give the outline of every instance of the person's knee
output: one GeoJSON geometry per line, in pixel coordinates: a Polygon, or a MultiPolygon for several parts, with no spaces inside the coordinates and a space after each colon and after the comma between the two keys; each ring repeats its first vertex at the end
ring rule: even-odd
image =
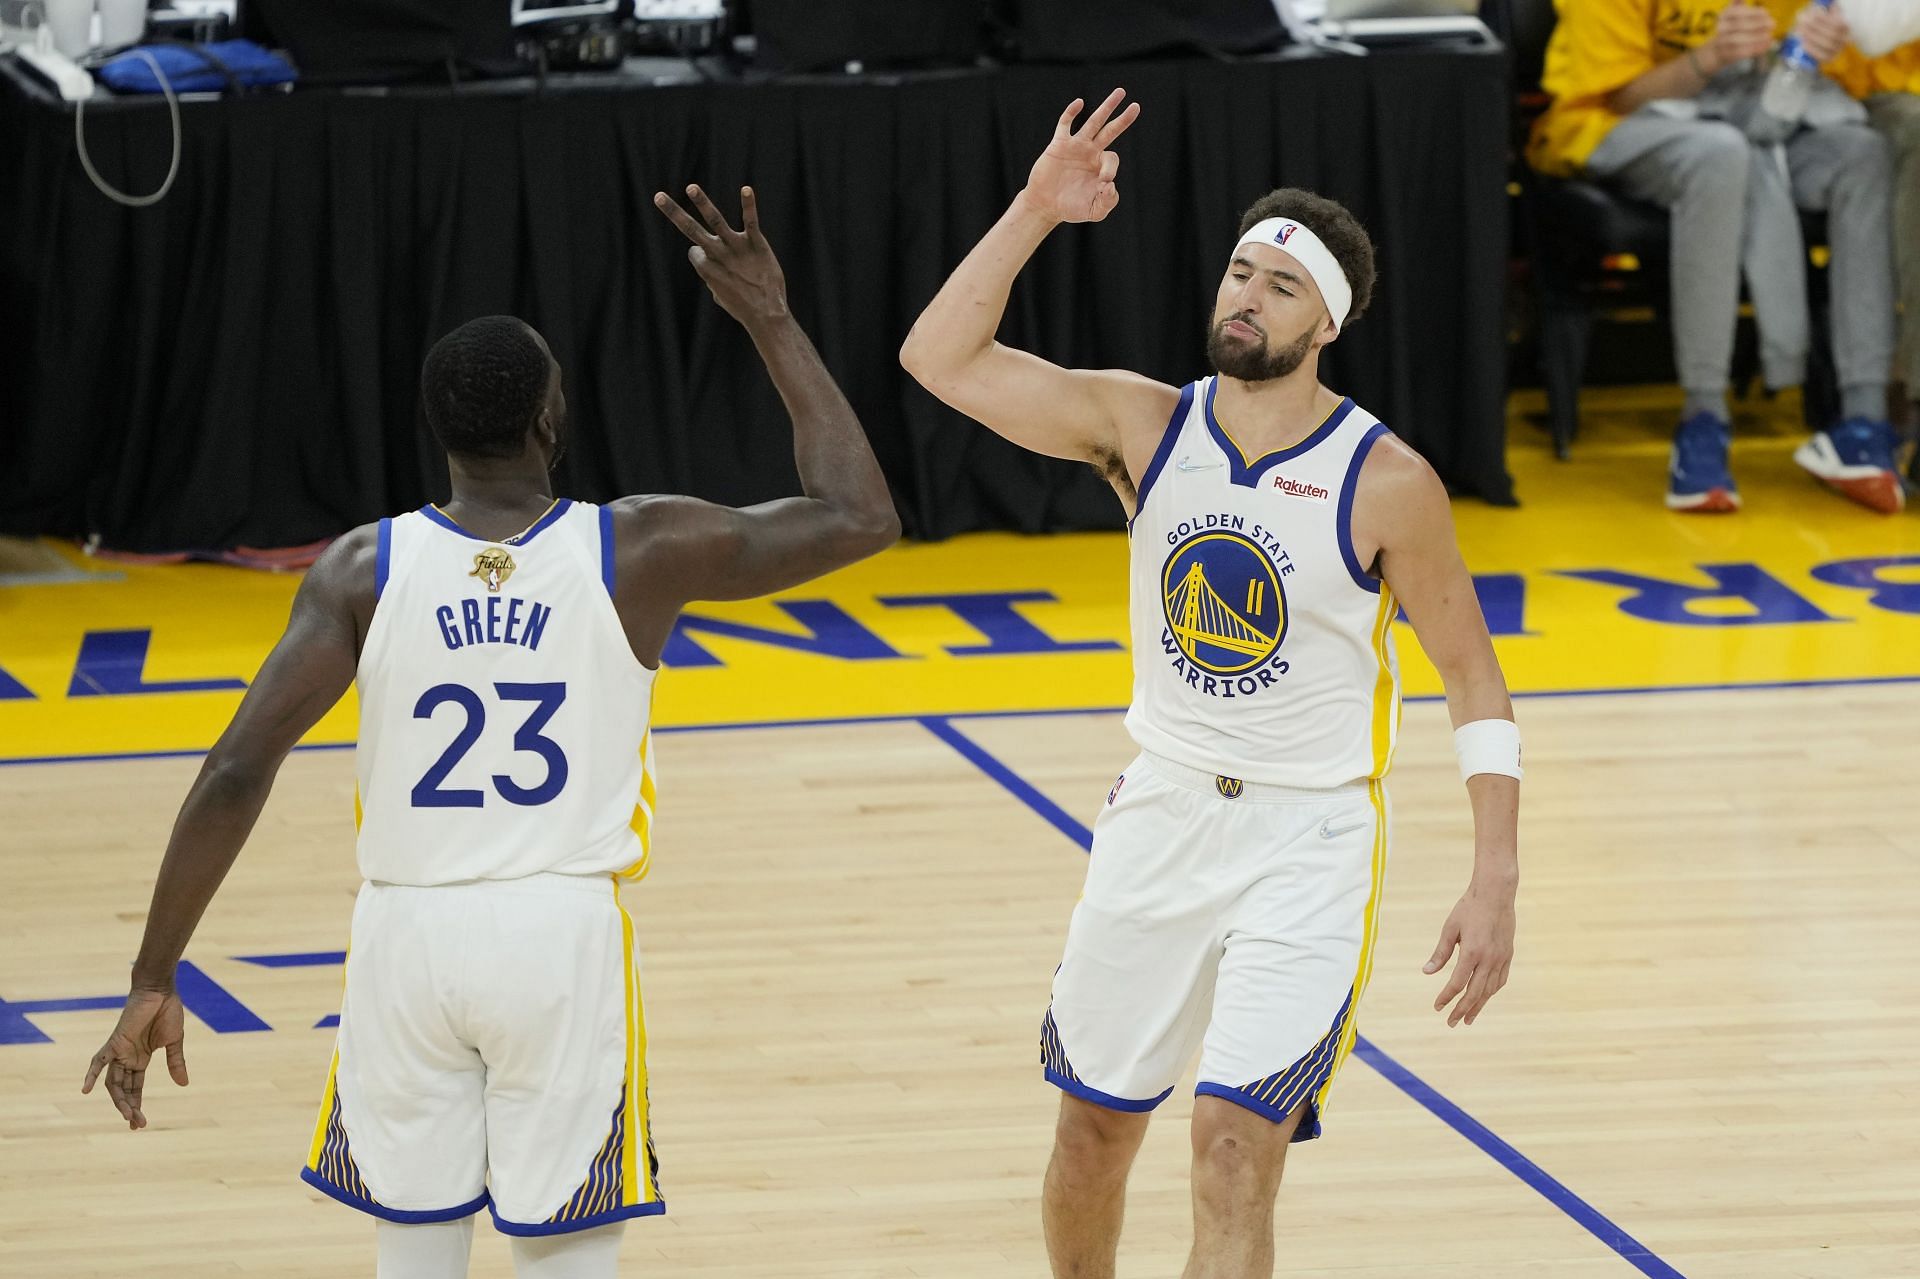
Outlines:
{"type": "Polygon", "coordinates": [[[1130,1165],[1144,1137],[1148,1121],[1148,1115],[1119,1112],[1069,1096],[1063,1098],[1055,1134],[1055,1158],[1081,1173],[1123,1173],[1130,1165]]]}
{"type": "Polygon", "coordinates": [[[1875,126],[1890,142],[1895,150],[1902,154],[1910,154],[1920,149],[1920,95],[1899,95],[1894,108],[1876,108],[1873,117],[1875,126]]]}
{"type": "Polygon", "coordinates": [[[614,1279],[618,1272],[619,1253],[626,1222],[616,1222],[580,1231],[549,1236],[515,1237],[511,1243],[516,1279],[614,1279]]]}
{"type": "Polygon", "coordinates": [[[1719,190],[1744,196],[1753,150],[1744,133],[1725,121],[1701,121],[1690,135],[1680,157],[1682,184],[1719,190]]]}
{"type": "Polygon", "coordinates": [[[463,1279],[467,1272],[474,1225],[474,1219],[470,1216],[452,1221],[420,1224],[400,1224],[383,1220],[376,1223],[377,1279],[463,1279]]]}
{"type": "Polygon", "coordinates": [[[1251,1193],[1270,1194],[1278,1179],[1294,1122],[1277,1123],[1239,1107],[1227,1105],[1196,1109],[1191,1131],[1195,1180],[1214,1187],[1240,1188],[1251,1193]]]}
{"type": "Polygon", "coordinates": [[[1822,140],[1831,137],[1831,143],[1843,156],[1843,169],[1851,179],[1857,170],[1870,169],[1890,171],[1893,157],[1893,143],[1886,135],[1866,124],[1848,124],[1821,131],[1822,140]]]}

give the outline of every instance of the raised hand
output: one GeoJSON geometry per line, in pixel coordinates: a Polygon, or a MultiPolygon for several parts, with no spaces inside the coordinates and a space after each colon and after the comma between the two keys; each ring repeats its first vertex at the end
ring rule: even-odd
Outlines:
{"type": "Polygon", "coordinates": [[[1140,107],[1137,101],[1115,114],[1125,97],[1125,90],[1116,88],[1076,131],[1074,124],[1085,104],[1080,98],[1071,102],[1058,120],[1052,140],[1032,168],[1023,197],[1029,204],[1063,223],[1099,222],[1111,212],[1120,198],[1115,182],[1120,156],[1107,148],[1139,118],[1140,107]]]}
{"type": "Polygon", "coordinates": [[[132,990],[113,1033],[91,1060],[81,1091],[89,1094],[104,1071],[108,1096],[133,1131],[148,1126],[142,1106],[144,1074],[154,1052],[164,1050],[168,1071],[176,1086],[187,1086],[188,1079],[183,1050],[184,1021],[182,1004],[174,991],[132,990]]]}
{"type": "Polygon", "coordinates": [[[687,186],[688,199],[699,216],[698,221],[664,191],[656,193],[653,204],[692,242],[687,257],[722,308],[747,327],[788,315],[782,268],[760,229],[756,198],[751,186],[740,189],[744,229],[735,231],[698,184],[687,186]]]}

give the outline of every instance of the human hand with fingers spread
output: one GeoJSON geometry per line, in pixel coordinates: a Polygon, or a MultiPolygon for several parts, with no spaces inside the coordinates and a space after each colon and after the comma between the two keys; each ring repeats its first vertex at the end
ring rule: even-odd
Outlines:
{"type": "Polygon", "coordinates": [[[685,188],[698,220],[664,191],[656,193],[653,204],[690,240],[689,260],[722,308],[748,328],[789,315],[782,270],[760,227],[756,197],[751,187],[741,188],[743,228],[735,231],[701,187],[694,183],[685,188]]]}
{"type": "Polygon", "coordinates": [[[104,1073],[107,1094],[132,1131],[146,1127],[148,1122],[143,1111],[144,1074],[154,1053],[164,1050],[169,1075],[177,1086],[187,1086],[188,1078],[183,1052],[184,1018],[182,1005],[174,990],[135,989],[130,994],[114,1031],[91,1060],[81,1091],[87,1095],[104,1073]]]}
{"type": "Polygon", "coordinates": [[[1085,104],[1081,98],[1070,103],[1057,122],[1053,138],[1032,168],[1021,200],[1061,223],[1101,222],[1116,206],[1120,197],[1115,183],[1120,156],[1107,148],[1139,118],[1141,108],[1137,102],[1118,110],[1125,97],[1125,90],[1116,88],[1077,129],[1073,126],[1085,104]]]}
{"type": "Polygon", "coordinates": [[[1515,889],[1510,885],[1482,885],[1476,880],[1452,910],[1442,929],[1439,942],[1423,970],[1430,975],[1438,973],[1457,950],[1455,964],[1434,1005],[1436,1011],[1446,1011],[1449,1004],[1454,1004],[1448,1015],[1449,1028],[1464,1022],[1470,1026],[1494,994],[1506,985],[1513,955],[1516,928],[1515,889]]]}

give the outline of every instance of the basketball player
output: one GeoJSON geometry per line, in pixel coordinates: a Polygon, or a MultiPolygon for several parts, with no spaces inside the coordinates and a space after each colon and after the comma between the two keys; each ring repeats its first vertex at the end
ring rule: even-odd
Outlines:
{"type": "Polygon", "coordinates": [[[1274,1204],[1288,1142],[1319,1136],[1330,1085],[1355,1041],[1355,1010],[1369,979],[1388,841],[1387,773],[1401,709],[1391,625],[1402,605],[1444,679],[1477,833],[1471,886],[1447,919],[1426,972],[1459,955],[1434,1007],[1470,1024],[1505,981],[1514,938],[1519,745],[1506,687],[1452,531],[1447,495],[1428,465],[1364,410],[1318,382],[1318,356],[1365,309],[1374,280],[1372,244],[1344,207],[1300,190],[1275,190],[1250,208],[1224,270],[1206,337],[1215,375],[1177,389],[1125,371],[1066,370],[994,341],[1016,273],[1056,224],[1101,221],[1117,204],[1115,141],[1139,115],[1117,90],[1076,130],[1081,101],[1068,106],[1025,188],[922,314],[902,350],[903,365],[939,398],[1027,449],[1100,467],[1130,516],[1134,696],[1126,724],[1142,751],[1109,793],[1041,1036],[1046,1077],[1065,1092],[1042,1204],[1047,1243],[1056,1276],[1113,1275],[1127,1174],[1152,1112],[1201,1049],[1192,1128],[1195,1237],[1188,1277],[1272,1275],[1274,1204]]]}
{"type": "Polygon", "coordinates": [[[122,1018],[87,1070],[84,1092],[100,1077],[129,1128],[144,1128],[143,1079],[150,1056],[163,1050],[174,1082],[187,1084],[174,965],[264,805],[281,760],[354,681],[359,684],[358,859],[365,882],[355,904],[338,1041],[303,1179],[377,1219],[379,1275],[393,1279],[464,1276],[475,1214],[485,1207],[512,1241],[518,1274],[553,1279],[613,1276],[625,1219],[664,1211],[652,1141],[634,925],[617,892],[647,870],[656,793],[649,711],[661,649],[687,601],[748,598],[797,584],[880,551],[899,535],[889,492],[857,418],[788,309],[781,269],[759,226],[753,192],[743,189],[744,230],[733,230],[699,187],[688,187],[696,219],[663,193],[654,202],[693,244],[688,256],[715,298],[750,334],[793,420],[795,460],[805,495],[736,511],[677,496],[629,497],[602,507],[552,497],[548,474],[567,437],[561,370],[536,332],[509,316],[474,320],[439,341],[423,366],[425,416],[448,455],[452,500],[350,531],[321,556],[298,591],[289,626],[201,770],[172,832],[122,1018]]]}

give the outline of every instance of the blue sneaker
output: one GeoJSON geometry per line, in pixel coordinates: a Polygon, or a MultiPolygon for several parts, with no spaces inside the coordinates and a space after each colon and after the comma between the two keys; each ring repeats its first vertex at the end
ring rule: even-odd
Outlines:
{"type": "Polygon", "coordinates": [[[1727,513],[1739,509],[1741,500],[1728,466],[1728,456],[1731,428],[1727,421],[1709,412],[1701,412],[1683,420],[1676,431],[1671,453],[1669,487],[1665,501],[1670,510],[1689,513],[1727,513]]]}
{"type": "Polygon", "coordinates": [[[1895,514],[1904,508],[1905,494],[1894,464],[1895,435],[1889,423],[1865,418],[1850,418],[1827,430],[1815,433],[1795,451],[1794,458],[1799,465],[1839,493],[1868,508],[1884,514],[1895,514]]]}

